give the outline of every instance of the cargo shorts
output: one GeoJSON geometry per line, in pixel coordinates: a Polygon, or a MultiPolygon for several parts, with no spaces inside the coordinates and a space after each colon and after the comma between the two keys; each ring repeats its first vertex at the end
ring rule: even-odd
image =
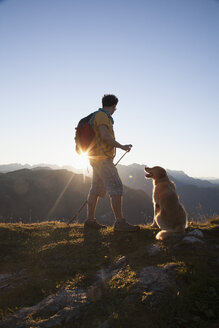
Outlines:
{"type": "Polygon", "coordinates": [[[107,192],[108,192],[110,196],[117,195],[122,195],[123,191],[123,187],[122,182],[118,174],[118,172],[114,164],[112,159],[103,159],[105,160],[97,161],[90,161],[90,163],[93,169],[93,173],[92,182],[90,190],[90,194],[97,195],[101,197],[105,197],[106,193],[107,192]]]}

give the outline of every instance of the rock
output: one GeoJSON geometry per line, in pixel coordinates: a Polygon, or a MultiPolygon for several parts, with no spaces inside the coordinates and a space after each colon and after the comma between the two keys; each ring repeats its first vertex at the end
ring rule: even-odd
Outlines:
{"type": "Polygon", "coordinates": [[[26,269],[24,269],[17,273],[10,273],[0,274],[0,289],[12,289],[17,287],[18,285],[23,283],[23,279],[27,278],[26,277],[26,269]]]}
{"type": "Polygon", "coordinates": [[[125,267],[127,263],[127,259],[125,256],[121,256],[123,257],[119,258],[113,266],[108,268],[99,270],[97,273],[97,277],[98,279],[95,285],[101,283],[106,283],[104,282],[112,278],[113,275],[117,274],[119,270],[125,267]]]}
{"type": "Polygon", "coordinates": [[[117,260],[113,268],[116,269],[121,269],[121,267],[124,267],[127,263],[127,258],[124,256],[123,256],[117,260]]]}
{"type": "Polygon", "coordinates": [[[203,232],[201,230],[197,229],[194,230],[189,232],[188,232],[187,236],[193,236],[199,238],[203,238],[204,236],[203,232]]]}
{"type": "Polygon", "coordinates": [[[118,314],[114,312],[108,317],[108,319],[106,320],[97,327],[100,328],[111,328],[112,326],[112,320],[116,318],[117,318],[118,314]]]}
{"type": "Polygon", "coordinates": [[[87,293],[88,299],[92,301],[93,302],[100,300],[102,296],[102,289],[100,285],[101,284],[95,284],[97,285],[93,285],[88,288],[88,292],[87,293]]]}
{"type": "MultiPolygon", "coordinates": [[[[0,328],[16,327],[17,328],[49,328],[61,326],[66,323],[70,323],[84,315],[85,311],[84,308],[90,301],[98,301],[102,296],[102,285],[104,283],[126,267],[127,263],[127,258],[124,256],[118,259],[114,265],[108,268],[99,270],[97,274],[97,279],[95,283],[88,288],[84,289],[78,289],[76,288],[72,290],[66,289],[62,289],[57,293],[49,296],[37,304],[31,307],[25,307],[8,317],[0,323],[0,328]]],[[[2,281],[6,281],[11,275],[2,275],[2,281]]]]}
{"type": "Polygon", "coordinates": [[[194,322],[199,323],[201,319],[199,316],[194,316],[192,319],[194,322]]]}
{"type": "Polygon", "coordinates": [[[169,264],[162,267],[152,266],[147,267],[145,268],[141,271],[139,280],[138,284],[145,289],[146,288],[150,287],[151,290],[156,291],[161,291],[167,287],[168,285],[172,284],[172,282],[170,278],[175,271],[175,270],[178,266],[178,264],[174,263],[173,264],[169,264]]]}
{"type": "Polygon", "coordinates": [[[160,248],[159,245],[155,244],[154,245],[153,244],[149,250],[148,249],[148,254],[151,256],[155,256],[156,255],[160,252],[160,248]]]}
{"type": "Polygon", "coordinates": [[[98,326],[98,328],[110,328],[108,320],[105,321],[98,326]]]}
{"type": "Polygon", "coordinates": [[[57,315],[55,315],[50,318],[46,320],[43,320],[36,325],[38,326],[34,325],[36,326],[32,326],[30,327],[42,328],[40,327],[45,328],[51,328],[56,327],[61,325],[63,320],[62,317],[56,314],[57,315]]]}
{"type": "Polygon", "coordinates": [[[30,307],[26,307],[16,312],[11,316],[7,317],[5,320],[0,323],[0,328],[13,327],[39,327],[46,328],[55,327],[61,324],[65,319],[70,317],[68,316],[74,317],[74,314],[76,314],[79,307],[87,303],[88,303],[87,296],[87,292],[83,290],[76,289],[72,290],[62,289],[56,294],[51,295],[46,298],[34,306],[30,307]],[[43,321],[38,319],[44,317],[43,321]]]}
{"type": "Polygon", "coordinates": [[[141,271],[139,279],[136,284],[132,287],[131,294],[136,296],[134,297],[140,300],[142,304],[143,304],[152,310],[153,308],[156,309],[157,305],[162,302],[162,298],[166,296],[166,291],[169,287],[174,288],[176,284],[175,281],[175,269],[180,265],[173,263],[160,267],[156,266],[152,266],[146,267],[141,271]]]}
{"type": "Polygon", "coordinates": [[[182,242],[188,244],[196,244],[194,243],[204,244],[204,241],[200,239],[193,236],[187,236],[183,238],[182,242]]]}
{"type": "Polygon", "coordinates": [[[14,275],[10,274],[0,274],[0,283],[1,283],[10,278],[14,275]]]}

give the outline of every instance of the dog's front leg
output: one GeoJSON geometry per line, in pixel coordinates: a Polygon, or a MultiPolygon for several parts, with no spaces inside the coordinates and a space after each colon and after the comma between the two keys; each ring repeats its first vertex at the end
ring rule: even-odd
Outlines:
{"type": "Polygon", "coordinates": [[[154,205],[154,209],[155,217],[157,215],[160,210],[160,207],[158,203],[155,203],[154,205]]]}
{"type": "Polygon", "coordinates": [[[156,222],[156,219],[155,219],[160,210],[160,207],[158,203],[154,203],[154,217],[153,221],[151,225],[151,227],[158,228],[159,228],[159,227],[156,222]]]}

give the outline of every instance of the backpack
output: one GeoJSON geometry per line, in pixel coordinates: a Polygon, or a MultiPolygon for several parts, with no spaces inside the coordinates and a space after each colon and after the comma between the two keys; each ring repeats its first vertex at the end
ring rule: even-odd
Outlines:
{"type": "Polygon", "coordinates": [[[76,128],[75,139],[76,147],[76,151],[79,155],[80,154],[84,152],[88,152],[91,156],[91,152],[95,145],[95,133],[93,127],[93,120],[97,112],[93,112],[80,120],[76,128]]]}

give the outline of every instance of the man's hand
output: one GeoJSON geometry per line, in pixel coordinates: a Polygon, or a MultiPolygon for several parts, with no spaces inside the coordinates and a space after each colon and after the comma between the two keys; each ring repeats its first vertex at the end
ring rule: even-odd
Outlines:
{"type": "Polygon", "coordinates": [[[132,146],[133,145],[130,144],[126,145],[122,145],[121,148],[122,149],[128,152],[131,150],[132,146]]]}

